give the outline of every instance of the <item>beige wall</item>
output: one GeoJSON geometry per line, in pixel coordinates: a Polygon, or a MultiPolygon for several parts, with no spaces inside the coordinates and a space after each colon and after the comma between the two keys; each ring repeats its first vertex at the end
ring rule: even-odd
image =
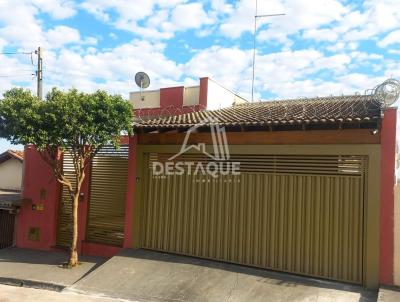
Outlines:
{"type": "Polygon", "coordinates": [[[400,184],[398,183],[395,188],[395,194],[394,215],[394,227],[395,225],[394,232],[394,282],[395,284],[400,286],[400,184]]]}
{"type": "Polygon", "coordinates": [[[16,159],[12,158],[0,164],[0,189],[13,190],[19,190],[21,189],[22,179],[23,163],[20,161],[16,159]]]}
{"type": "Polygon", "coordinates": [[[191,87],[185,87],[184,92],[184,94],[183,105],[186,106],[198,105],[199,103],[200,91],[200,86],[195,86],[191,87]]]}
{"type": "Polygon", "coordinates": [[[133,106],[134,109],[155,108],[160,108],[160,90],[154,90],[150,91],[143,91],[142,94],[139,92],[131,92],[130,95],[130,102],[133,106]],[[144,99],[142,101],[142,97],[143,95],[144,99]]]}

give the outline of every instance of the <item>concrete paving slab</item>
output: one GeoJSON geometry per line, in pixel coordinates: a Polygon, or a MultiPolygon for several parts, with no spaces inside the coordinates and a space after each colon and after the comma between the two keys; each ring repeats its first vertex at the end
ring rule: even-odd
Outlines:
{"type": "Polygon", "coordinates": [[[0,249],[0,283],[53,289],[54,290],[60,290],[75,283],[77,281],[108,260],[104,258],[82,256],[80,260],[83,263],[76,268],[70,269],[63,268],[59,266],[68,259],[67,253],[43,251],[15,248],[0,249]]]}
{"type": "Polygon", "coordinates": [[[263,302],[294,301],[315,301],[322,302],[329,301],[358,302],[377,301],[377,292],[366,291],[360,287],[306,278],[254,268],[156,252],[141,250],[124,250],[119,254],[112,258],[93,272],[65,290],[82,293],[99,293],[112,297],[143,301],[191,301],[195,302],[218,301],[236,302],[241,301],[263,302]]]}
{"type": "Polygon", "coordinates": [[[126,300],[115,299],[103,297],[83,295],[71,293],[57,292],[40,289],[24,288],[4,285],[0,285],[0,302],[42,302],[46,301],[57,302],[125,302],[126,300]]]}
{"type": "Polygon", "coordinates": [[[397,288],[398,289],[381,288],[379,291],[379,293],[378,302],[399,302],[400,300],[400,290],[397,288]]]}

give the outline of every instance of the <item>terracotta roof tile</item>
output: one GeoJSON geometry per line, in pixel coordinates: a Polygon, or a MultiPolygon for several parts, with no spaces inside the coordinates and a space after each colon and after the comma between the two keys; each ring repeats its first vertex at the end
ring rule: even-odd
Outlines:
{"type": "Polygon", "coordinates": [[[374,121],[381,119],[382,102],[373,95],[350,95],[346,96],[337,96],[271,101],[247,103],[217,110],[207,110],[166,117],[161,117],[156,119],[144,120],[135,119],[133,129],[142,129],[153,130],[165,128],[185,128],[201,124],[205,126],[215,123],[224,126],[278,125],[313,124],[336,123],[356,123],[374,121]]]}
{"type": "Polygon", "coordinates": [[[12,150],[8,150],[0,154],[0,163],[4,162],[5,161],[10,159],[11,158],[15,158],[21,161],[23,161],[24,157],[24,155],[23,151],[12,150]]]}
{"type": "Polygon", "coordinates": [[[9,150],[7,151],[11,153],[15,156],[21,159],[22,161],[24,157],[24,151],[16,150],[9,150]]]}

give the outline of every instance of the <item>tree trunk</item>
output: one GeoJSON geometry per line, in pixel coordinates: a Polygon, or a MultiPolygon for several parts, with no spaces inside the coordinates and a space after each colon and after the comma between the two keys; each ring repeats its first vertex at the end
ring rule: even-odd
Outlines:
{"type": "Polygon", "coordinates": [[[73,199],[72,205],[73,225],[73,233],[71,245],[69,264],[69,266],[74,267],[78,264],[77,241],[78,243],[78,207],[80,188],[79,186],[74,194],[73,199]]]}

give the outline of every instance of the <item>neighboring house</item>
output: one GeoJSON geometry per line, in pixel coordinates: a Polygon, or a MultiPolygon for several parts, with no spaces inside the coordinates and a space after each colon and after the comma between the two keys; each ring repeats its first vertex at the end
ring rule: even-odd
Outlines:
{"type": "MultiPolygon", "coordinates": [[[[124,248],[143,248],[223,261],[357,284],[376,289],[379,284],[394,284],[394,208],[396,108],[386,108],[379,98],[369,95],[356,95],[248,103],[232,106],[234,93],[226,104],[210,98],[208,78],[203,78],[194,102],[185,101],[184,87],[166,88],[154,93],[156,97],[137,110],[134,125],[135,135],[126,139],[122,148],[116,152],[107,147],[96,156],[82,188],[79,206],[79,250],[80,254],[112,256],[124,248]],[[207,174],[196,176],[191,169],[201,164],[213,164],[215,170],[234,162],[240,162],[240,176],[223,175],[217,180],[207,174]],[[154,178],[152,163],[165,163],[169,158],[186,163],[194,162],[182,174],[154,178]],[[229,157],[227,161],[217,161],[209,156],[215,141],[229,144],[229,157]],[[185,153],[174,158],[182,149],[182,144],[196,146],[184,149],[185,153]],[[223,109],[206,110],[212,102],[223,109]],[[168,112],[181,112],[185,114],[164,117],[168,112]],[[191,128],[193,132],[186,141],[186,134],[191,128]],[[210,131],[217,123],[219,131],[210,131]],[[195,147],[205,143],[205,149],[195,147]]],[[[47,250],[58,248],[68,248],[71,236],[71,202],[67,193],[55,179],[51,171],[31,145],[25,148],[24,201],[19,214],[16,245],[20,247],[47,250]]],[[[73,166],[69,156],[64,154],[63,168],[68,177],[73,177],[73,166]]],[[[130,97],[135,105],[143,101],[130,97]]]]}
{"type": "Polygon", "coordinates": [[[21,190],[23,170],[23,151],[8,150],[0,155],[0,190],[6,190],[19,191],[21,190]]]}
{"type": "Polygon", "coordinates": [[[0,155],[0,248],[4,248],[13,245],[14,241],[14,237],[15,215],[17,212],[21,203],[21,188],[23,176],[23,151],[8,150],[0,155]]]}

